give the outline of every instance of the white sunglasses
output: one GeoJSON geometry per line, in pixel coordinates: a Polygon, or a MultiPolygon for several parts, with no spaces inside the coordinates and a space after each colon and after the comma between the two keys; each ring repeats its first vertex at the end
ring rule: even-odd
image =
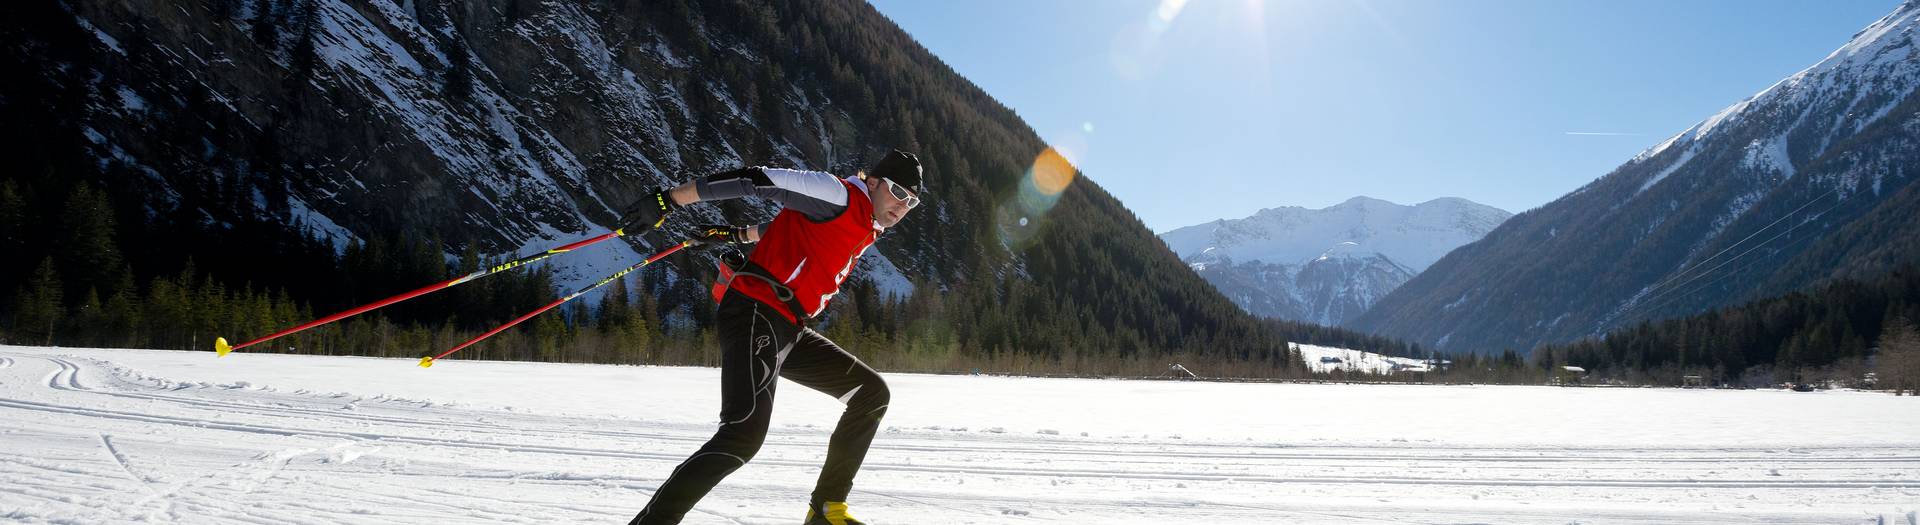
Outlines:
{"type": "Polygon", "coordinates": [[[893,197],[904,202],[908,209],[913,209],[921,202],[919,197],[910,194],[904,187],[890,179],[886,179],[888,183],[889,190],[893,197]]]}

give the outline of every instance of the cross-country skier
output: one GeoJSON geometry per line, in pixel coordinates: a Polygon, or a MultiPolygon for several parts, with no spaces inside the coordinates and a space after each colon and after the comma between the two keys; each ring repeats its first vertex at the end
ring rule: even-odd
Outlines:
{"type": "Polygon", "coordinates": [[[849,516],[846,503],[854,479],[889,404],[889,388],[874,370],[806,325],[808,320],[823,311],[861,254],[921,201],[922,169],[916,156],[893,150],[866,173],[841,179],[824,172],[755,167],[720,173],[647,195],[621,220],[631,234],[660,226],[675,211],[691,203],[755,196],[780,202],[784,208],[770,223],[749,227],[705,227],[697,241],[704,245],[754,245],[743,267],[733,270],[730,282],[715,283],[719,304],[715,322],[722,354],[722,402],[720,426],[714,437],[672,472],[630,524],[675,524],[725,476],[747,463],[759,450],[767,434],[778,376],[837,398],[847,406],[830,439],[825,464],[810,500],[806,525],[845,525],[862,523],[849,516]]]}

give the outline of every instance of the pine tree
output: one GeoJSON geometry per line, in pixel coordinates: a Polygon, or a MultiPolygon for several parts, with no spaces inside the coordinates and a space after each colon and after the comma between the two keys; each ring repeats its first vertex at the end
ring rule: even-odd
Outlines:
{"type": "MultiPolygon", "coordinates": [[[[232,319],[230,328],[222,331],[228,333],[263,334],[272,333],[278,327],[274,320],[273,302],[271,296],[264,291],[254,291],[248,288],[234,302],[238,304],[229,312],[232,319]]],[[[290,349],[296,346],[293,340],[276,341],[276,346],[290,349]]]]}
{"type": "Polygon", "coordinates": [[[235,305],[231,304],[225,286],[207,275],[194,285],[190,314],[189,336],[186,342],[189,349],[211,349],[213,340],[216,334],[227,331],[222,329],[223,322],[230,318],[229,312],[235,305]]]}
{"type": "Polygon", "coordinates": [[[27,242],[29,212],[24,198],[18,190],[14,180],[0,180],[0,253],[19,254],[25,250],[27,242]]]}
{"type": "Polygon", "coordinates": [[[78,184],[62,209],[57,250],[59,267],[76,301],[79,293],[91,288],[111,294],[123,268],[121,256],[112,238],[115,226],[112,211],[104,194],[93,190],[88,183],[78,184]]]}
{"type": "Polygon", "coordinates": [[[470,63],[470,52],[464,44],[456,41],[447,46],[446,52],[449,62],[442,93],[448,98],[459,101],[464,101],[471,95],[473,88],[473,76],[470,63]]]}
{"type": "Polygon", "coordinates": [[[533,321],[532,335],[536,349],[538,359],[549,362],[564,362],[566,357],[562,350],[563,346],[562,341],[566,327],[561,318],[561,313],[550,311],[536,317],[533,321]]]}
{"type": "Polygon", "coordinates": [[[278,28],[277,13],[279,0],[260,0],[252,25],[251,33],[255,43],[270,53],[278,50],[278,28]]]}
{"type": "Polygon", "coordinates": [[[314,43],[315,27],[319,21],[317,0],[299,0],[294,21],[299,32],[291,52],[291,60],[296,79],[305,80],[310,78],[318,59],[314,43]]]}
{"type": "Polygon", "coordinates": [[[20,291],[13,303],[15,307],[12,334],[21,342],[29,344],[52,345],[60,321],[65,315],[62,305],[62,284],[56,271],[53,259],[49,257],[43,259],[30,280],[20,291]]]}
{"type": "Polygon", "coordinates": [[[180,343],[178,334],[186,323],[186,313],[189,307],[185,292],[169,277],[156,277],[151,283],[142,317],[150,328],[146,345],[156,348],[178,348],[184,346],[180,343]]]}
{"type": "Polygon", "coordinates": [[[624,326],[632,310],[629,293],[626,284],[625,277],[610,283],[606,293],[603,297],[599,309],[597,327],[604,333],[608,333],[619,327],[624,326]]]}
{"type": "Polygon", "coordinates": [[[107,335],[104,346],[117,347],[135,347],[146,346],[140,336],[143,328],[138,293],[134,286],[134,279],[131,270],[123,270],[114,287],[116,291],[108,298],[104,307],[104,323],[101,328],[107,335]]]}
{"type": "MultiPolygon", "coordinates": [[[[642,359],[648,355],[653,355],[655,351],[660,350],[666,334],[664,329],[661,325],[662,319],[660,302],[653,294],[644,292],[645,287],[641,286],[643,292],[639,294],[639,301],[636,308],[636,314],[631,322],[639,329],[630,335],[641,345],[640,351],[642,359]]],[[[649,273],[641,279],[644,283],[645,277],[659,274],[649,273]]]]}
{"type": "Polygon", "coordinates": [[[70,322],[63,328],[67,332],[61,339],[71,344],[81,346],[95,347],[104,346],[107,333],[104,329],[105,320],[104,309],[96,289],[90,288],[83,294],[78,306],[69,316],[70,322]]]}

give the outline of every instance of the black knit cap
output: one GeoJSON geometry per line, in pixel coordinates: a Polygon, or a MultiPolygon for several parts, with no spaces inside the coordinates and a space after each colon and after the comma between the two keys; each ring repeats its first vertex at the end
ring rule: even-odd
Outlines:
{"type": "Polygon", "coordinates": [[[916,155],[897,150],[893,150],[877,162],[869,172],[869,176],[887,179],[902,185],[916,193],[925,193],[921,164],[916,155]]]}

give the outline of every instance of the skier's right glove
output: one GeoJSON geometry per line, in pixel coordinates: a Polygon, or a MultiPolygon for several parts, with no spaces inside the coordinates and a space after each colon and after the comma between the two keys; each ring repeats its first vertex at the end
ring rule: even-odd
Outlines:
{"type": "Polygon", "coordinates": [[[700,227],[690,241],[689,247],[696,248],[723,247],[721,246],[735,247],[749,243],[746,234],[746,228],[740,227],[717,225],[700,227]]]}
{"type": "Polygon", "coordinates": [[[648,232],[662,225],[670,214],[683,207],[673,201],[667,190],[659,190],[646,195],[629,207],[620,220],[620,228],[628,235],[637,236],[648,232]]]}

